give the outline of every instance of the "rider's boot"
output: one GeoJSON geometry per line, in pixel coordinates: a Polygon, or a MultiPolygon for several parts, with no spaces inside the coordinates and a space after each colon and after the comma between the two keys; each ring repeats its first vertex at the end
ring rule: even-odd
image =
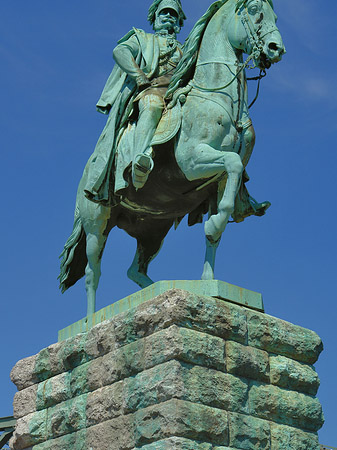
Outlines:
{"type": "Polygon", "coordinates": [[[154,164],[152,157],[152,148],[150,147],[144,153],[137,154],[132,164],[132,182],[135,188],[138,189],[142,188],[145,184],[151,171],[153,170],[154,164]]]}

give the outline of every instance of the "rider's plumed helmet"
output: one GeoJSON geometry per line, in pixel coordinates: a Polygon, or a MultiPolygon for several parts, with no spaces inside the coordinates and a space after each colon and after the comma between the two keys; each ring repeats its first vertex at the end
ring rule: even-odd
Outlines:
{"type": "Polygon", "coordinates": [[[167,8],[168,9],[172,9],[177,12],[179,19],[179,26],[182,27],[185,19],[186,19],[186,16],[182,8],[181,1],[179,0],[154,0],[148,11],[148,20],[152,26],[154,23],[156,18],[156,14],[157,14],[162,10],[167,8]]]}

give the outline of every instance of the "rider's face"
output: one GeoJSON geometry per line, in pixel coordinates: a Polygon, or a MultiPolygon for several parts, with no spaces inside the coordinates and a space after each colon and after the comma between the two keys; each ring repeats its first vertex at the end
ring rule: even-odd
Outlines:
{"type": "Polygon", "coordinates": [[[156,31],[166,30],[170,33],[175,31],[179,25],[178,23],[179,21],[178,15],[176,11],[170,8],[163,8],[157,15],[155,23],[155,27],[154,27],[156,31]]]}

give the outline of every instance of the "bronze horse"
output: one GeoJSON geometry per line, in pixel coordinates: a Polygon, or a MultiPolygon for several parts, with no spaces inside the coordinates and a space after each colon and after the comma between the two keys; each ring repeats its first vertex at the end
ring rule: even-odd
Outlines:
{"type": "Polygon", "coordinates": [[[275,24],[276,19],[271,0],[219,0],[212,5],[191,32],[184,47],[183,64],[193,52],[195,60],[191,79],[187,85],[174,90],[173,99],[186,99],[182,107],[182,120],[178,133],[168,142],[155,148],[155,166],[143,188],[136,191],[131,182],[122,197],[112,194],[111,204],[106,206],[88,200],[84,194],[88,171],[86,166],[78,189],[73,232],[66,243],[62,256],[60,282],[62,291],[66,290],[85,274],[89,315],[95,311],[95,297],[101,272],[100,267],[102,255],[109,232],[116,225],[137,240],[137,250],[133,261],[127,273],[129,278],[143,288],[153,283],[147,274],[149,264],[157,254],[169,229],[188,213],[189,226],[201,221],[204,214],[208,212],[209,216],[205,224],[206,254],[202,279],[214,279],[215,254],[221,235],[233,213],[244,170],[252,153],[255,139],[254,130],[249,117],[247,86],[245,71],[248,62],[244,63],[243,54],[249,54],[248,61],[253,61],[257,67],[264,69],[279,61],[285,51],[280,34],[275,24]],[[200,33],[200,22],[204,27],[200,33]]]}

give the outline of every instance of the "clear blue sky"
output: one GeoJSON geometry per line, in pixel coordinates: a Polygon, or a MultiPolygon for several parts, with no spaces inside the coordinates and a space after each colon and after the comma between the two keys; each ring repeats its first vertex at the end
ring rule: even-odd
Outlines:
{"type": "MultiPolygon", "coordinates": [[[[35,353],[57,340],[57,331],[86,315],[86,300],[83,280],[62,296],[58,289],[58,257],[71,231],[76,188],[85,164],[107,119],[95,111],[95,104],[113,65],[112,51],[118,39],[135,26],[150,31],[145,19],[150,1],[90,0],[12,0],[0,2],[1,108],[1,238],[1,337],[0,416],[12,415],[12,400],[15,390],[9,379],[9,372],[17,360],[35,353]]],[[[251,179],[249,185],[252,195],[260,201],[268,199],[273,204],[264,218],[248,218],[244,223],[228,225],[219,249],[216,270],[216,278],[263,293],[267,313],[317,331],[326,346],[316,366],[321,382],[318,396],[323,405],[326,422],[320,433],[321,443],[337,446],[336,425],[336,238],[336,171],[337,93],[335,80],[337,64],[335,55],[337,0],[274,0],[278,23],[288,51],[282,62],[272,68],[262,83],[260,98],[251,113],[258,139],[248,169],[251,179]]],[[[150,267],[149,274],[154,279],[197,279],[201,274],[204,249],[203,229],[201,225],[189,228],[184,220],[177,231],[170,231],[160,254],[150,267]]],[[[103,273],[98,293],[98,309],[138,290],[127,278],[126,272],[135,252],[135,242],[121,230],[112,230],[101,265],[103,273]]],[[[211,3],[207,0],[184,0],[184,8],[188,19],[181,35],[182,42],[194,23],[211,3]]]]}

